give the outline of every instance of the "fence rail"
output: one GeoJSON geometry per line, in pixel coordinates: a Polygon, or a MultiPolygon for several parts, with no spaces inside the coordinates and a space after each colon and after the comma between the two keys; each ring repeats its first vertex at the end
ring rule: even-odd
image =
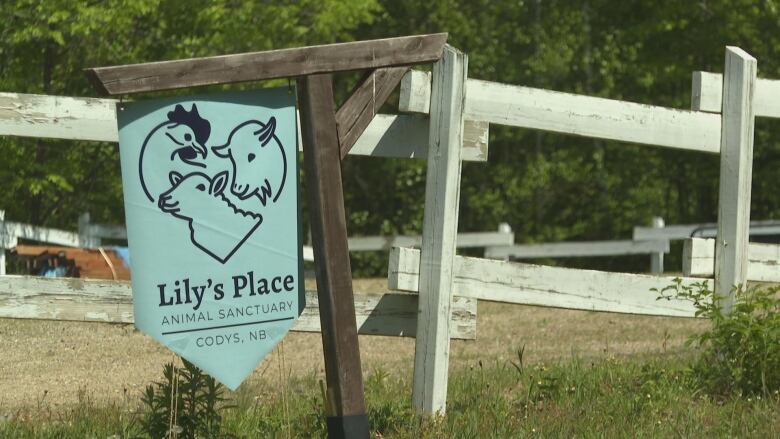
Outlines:
{"type": "MultiPolygon", "coordinates": [[[[471,79],[467,82],[467,97],[464,112],[465,119],[574,135],[713,153],[720,153],[720,115],[703,112],[676,109],[520,86],[471,79]]],[[[430,74],[413,71],[405,79],[402,88],[401,110],[411,112],[425,112],[429,109],[424,100],[430,96],[430,74]]]]}
{"type": "MultiPolygon", "coordinates": [[[[77,140],[118,142],[118,135],[115,110],[116,100],[12,93],[0,93],[0,135],[77,140]]],[[[410,115],[391,115],[377,114],[350,151],[351,155],[406,158],[425,158],[428,150],[428,122],[426,118],[410,115]]],[[[488,123],[472,121],[464,125],[463,161],[486,161],[488,152],[488,123]]]]}
{"type": "Polygon", "coordinates": [[[613,241],[594,241],[572,242],[548,243],[517,245],[502,247],[489,247],[485,253],[485,258],[498,259],[505,259],[512,258],[521,259],[575,257],[602,256],[611,256],[641,254],[669,253],[669,241],[647,241],[615,240],[613,241]]]}
{"type": "MultiPolygon", "coordinates": [[[[700,223],[698,224],[691,224],[669,225],[662,227],[646,227],[638,226],[633,228],[633,239],[638,241],[647,240],[682,240],[694,237],[709,238],[717,236],[717,223],[700,223]]],[[[749,234],[753,236],[780,235],[780,220],[759,220],[755,221],[750,221],[749,234]]]]}
{"type": "MultiPolygon", "coordinates": [[[[0,317],[70,321],[88,321],[118,323],[133,323],[132,293],[130,283],[125,281],[94,280],[71,278],[50,278],[19,276],[1,276],[0,281],[0,317]]],[[[417,329],[417,296],[409,294],[388,293],[384,294],[355,294],[356,317],[360,334],[373,335],[415,337],[417,329]]],[[[474,339],[476,335],[477,304],[475,299],[463,297],[453,301],[453,312],[451,317],[452,339],[474,339]]],[[[306,307],[292,331],[320,332],[319,310],[316,291],[306,291],[306,307]]]]}
{"type": "MultiPolygon", "coordinates": [[[[660,290],[674,283],[674,277],[609,272],[544,266],[457,256],[454,265],[454,285],[453,294],[488,301],[595,311],[679,317],[694,317],[695,309],[692,303],[684,300],[656,300],[659,296],[653,289],[660,290]]],[[[388,272],[390,289],[415,292],[419,290],[420,251],[415,249],[395,248],[391,253],[388,272]]],[[[703,279],[683,278],[683,284],[688,285],[703,279]]]]}

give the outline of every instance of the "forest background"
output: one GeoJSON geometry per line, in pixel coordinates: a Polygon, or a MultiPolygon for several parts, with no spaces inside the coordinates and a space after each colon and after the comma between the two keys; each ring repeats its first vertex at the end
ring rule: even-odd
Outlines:
{"type": "MultiPolygon", "coordinates": [[[[737,45],[757,58],[759,77],[780,78],[780,2],[772,0],[582,0],[512,0],[298,0],[257,1],[219,0],[5,0],[0,3],[0,91],[75,96],[97,96],[83,73],[83,68],[224,54],[426,33],[449,32],[449,43],[469,54],[468,77],[680,108],[690,108],[691,74],[695,69],[722,73],[725,45],[737,45]]],[[[668,224],[716,221],[719,163],[717,156],[509,128],[490,126],[489,163],[463,163],[459,231],[493,231],[502,221],[511,224],[519,243],[630,238],[634,225],[649,225],[652,216],[663,216],[668,224]]],[[[8,220],[75,230],[79,213],[90,212],[94,222],[123,224],[124,216],[117,144],[0,137],[0,205],[8,220]]],[[[343,168],[349,236],[387,234],[419,234],[422,228],[425,161],[348,157],[343,168]]],[[[756,119],[751,219],[770,219],[780,216],[780,191],[771,189],[780,161],[780,123],[756,119]]],[[[567,260],[569,266],[644,272],[650,264],[646,256],[567,260]]],[[[355,274],[377,276],[386,273],[386,256],[379,254],[352,254],[355,274]]],[[[345,97],[359,74],[337,75],[337,101],[345,97]]],[[[667,267],[679,267],[679,247],[673,247],[667,267]]],[[[382,112],[395,112],[398,97],[392,97],[382,112]]],[[[251,88],[270,84],[248,83],[230,88],[251,88]]]]}

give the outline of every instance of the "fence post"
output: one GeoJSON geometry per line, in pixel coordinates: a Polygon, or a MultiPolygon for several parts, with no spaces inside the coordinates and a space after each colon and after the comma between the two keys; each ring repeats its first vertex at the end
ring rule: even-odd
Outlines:
{"type": "Polygon", "coordinates": [[[93,248],[100,247],[102,243],[100,238],[93,235],[92,231],[90,214],[86,212],[80,215],[78,221],[79,246],[83,248],[93,248]]]}
{"type": "Polygon", "coordinates": [[[715,291],[719,296],[727,298],[722,302],[722,310],[727,314],[734,304],[736,292],[733,288],[744,286],[747,279],[747,270],[752,172],[754,120],[753,99],[756,79],[757,61],[751,55],[736,47],[726,47],[725,66],[723,85],[721,151],[719,194],[718,229],[715,251],[715,291]]]}
{"type": "Polygon", "coordinates": [[[467,74],[467,55],[447,45],[444,49],[442,58],[433,67],[430,115],[429,148],[427,166],[424,218],[421,252],[419,287],[419,308],[416,341],[413,386],[413,406],[427,414],[444,413],[446,406],[450,333],[450,320],[453,279],[453,266],[456,247],[464,117],[465,85],[467,74]]]}
{"type": "MultiPolygon", "coordinates": [[[[512,230],[511,226],[505,222],[501,222],[498,227],[498,233],[512,234],[512,230]]],[[[484,252],[484,257],[489,259],[490,250],[496,248],[501,248],[499,247],[485,247],[484,252]]],[[[503,258],[504,261],[508,261],[510,256],[506,255],[503,258]]]]}
{"type": "Polygon", "coordinates": [[[0,275],[6,275],[6,258],[5,254],[7,245],[7,240],[4,220],[5,216],[5,211],[0,209],[0,275]]]}
{"type": "MultiPolygon", "coordinates": [[[[650,257],[651,261],[650,272],[654,274],[662,274],[664,271],[664,252],[659,252],[657,253],[651,253],[650,257]]],[[[653,228],[665,228],[665,222],[663,218],[657,216],[652,218],[652,224],[651,224],[653,228]]]]}

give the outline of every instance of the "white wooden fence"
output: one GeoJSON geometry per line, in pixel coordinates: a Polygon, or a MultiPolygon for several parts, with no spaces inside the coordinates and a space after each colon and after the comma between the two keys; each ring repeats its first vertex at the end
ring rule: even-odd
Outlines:
{"type": "MultiPolygon", "coordinates": [[[[663,288],[674,281],[668,277],[557,268],[455,256],[461,161],[487,159],[487,132],[489,123],[716,154],[721,154],[720,207],[712,284],[718,293],[732,299],[731,286],[744,284],[748,276],[748,231],[753,130],[753,89],[756,83],[756,60],[739,48],[727,47],[721,114],[675,109],[511,85],[467,79],[467,56],[449,47],[431,73],[412,72],[402,81],[401,110],[409,112],[430,113],[430,119],[414,115],[378,116],[350,153],[386,157],[428,158],[425,214],[420,250],[398,249],[391,253],[389,282],[393,288],[419,292],[419,302],[412,304],[412,296],[382,295],[365,306],[368,322],[383,300],[408,301],[400,307],[417,323],[413,330],[397,322],[377,324],[386,333],[416,336],[413,405],[429,413],[445,411],[450,337],[470,338],[476,315],[475,299],[560,307],[658,315],[691,316],[693,308],[686,302],[656,301],[652,288],[663,288]]],[[[13,109],[0,115],[0,134],[116,141],[114,101],[0,94],[0,106],[13,109]]],[[[55,304],[40,293],[48,291],[64,302],[97,301],[103,307],[100,317],[75,305],[65,314],[77,319],[130,319],[119,311],[130,292],[127,284],[106,282],[107,288],[87,287],[81,280],[49,280],[5,276],[0,279],[0,310],[9,310],[7,315],[44,318],[55,304]]],[[[685,285],[699,280],[684,278],[685,285]]]]}
{"type": "MultiPolygon", "coordinates": [[[[717,254],[713,285],[717,293],[726,297],[723,305],[726,313],[733,304],[732,286],[746,283],[746,271],[754,115],[752,102],[756,76],[756,60],[739,48],[727,47],[725,59],[725,75],[721,114],[675,109],[470,79],[464,74],[441,77],[442,70],[426,73],[412,71],[402,81],[401,111],[431,113],[431,121],[449,121],[456,129],[462,121],[478,121],[567,134],[719,154],[721,159],[717,254]],[[453,93],[460,101],[442,109],[437,103],[441,98],[441,83],[466,90],[453,93]]],[[[454,256],[454,232],[452,226],[436,227],[426,222],[433,246],[426,246],[424,229],[422,252],[401,248],[392,253],[389,267],[391,287],[417,292],[426,299],[420,301],[420,319],[437,317],[443,322],[454,292],[469,297],[546,306],[691,317],[693,309],[689,303],[657,302],[653,288],[660,289],[673,283],[672,277],[610,273],[537,266],[454,256]],[[440,277],[433,284],[429,277],[431,254],[440,260],[440,277]]],[[[447,369],[449,336],[447,325],[431,324],[424,333],[418,327],[414,393],[415,405],[429,412],[444,411],[446,398],[446,382],[418,379],[418,369],[423,364],[435,364],[438,370],[447,369]]],[[[448,168],[453,175],[459,175],[459,163],[432,170],[429,160],[429,176],[448,168]]],[[[685,277],[683,284],[690,284],[699,280],[685,277]]],[[[457,208],[457,199],[449,203],[449,209],[457,208]]],[[[426,218],[431,207],[426,204],[426,218]]]]}
{"type": "MultiPolygon", "coordinates": [[[[31,277],[5,276],[0,277],[0,317],[31,318],[50,318],[63,320],[132,322],[129,284],[121,281],[90,281],[74,279],[47,279],[31,277]]],[[[115,107],[116,100],[0,93],[0,135],[117,142],[118,138],[115,107]]],[[[427,118],[407,115],[377,115],[349,153],[378,157],[425,158],[428,153],[429,131],[427,118]]],[[[355,295],[360,331],[364,334],[415,336],[417,329],[417,297],[409,294],[389,293],[376,295],[355,295]]],[[[16,246],[16,238],[32,239],[61,245],[93,247],[100,246],[103,239],[127,239],[123,227],[91,224],[88,214],[79,217],[79,233],[75,233],[4,222],[3,248],[16,246]]],[[[458,327],[450,335],[454,338],[473,339],[476,335],[476,299],[464,298],[453,303],[453,313],[448,313],[448,325],[458,327]]],[[[485,161],[487,157],[488,123],[472,122],[465,125],[462,160],[485,161]]],[[[319,330],[319,321],[316,295],[307,294],[307,306],[301,321],[293,330],[319,330]]],[[[494,242],[506,243],[512,240],[511,234],[490,234],[494,242]]],[[[368,244],[358,239],[355,246],[365,248],[368,244]]],[[[393,242],[384,237],[384,247],[393,242]]],[[[473,243],[474,235],[465,239],[473,243]]]]}

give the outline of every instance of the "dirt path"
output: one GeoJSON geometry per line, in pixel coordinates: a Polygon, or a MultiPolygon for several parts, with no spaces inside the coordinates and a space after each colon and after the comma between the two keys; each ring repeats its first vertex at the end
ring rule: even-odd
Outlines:
{"type": "MultiPolygon", "coordinates": [[[[89,398],[100,404],[136,401],[144,387],[161,376],[162,365],[173,358],[171,353],[148,337],[135,330],[132,325],[0,319],[0,416],[24,409],[49,409],[53,411],[78,403],[80,399],[89,398]]],[[[706,322],[682,319],[636,316],[543,308],[480,302],[478,310],[478,339],[474,341],[454,341],[451,347],[452,367],[464,367],[478,362],[505,361],[515,358],[517,349],[525,345],[527,362],[551,361],[576,357],[589,358],[680,350],[687,335],[705,326],[706,322]]],[[[249,381],[258,381],[266,377],[279,377],[281,356],[292,374],[324,376],[320,335],[315,333],[290,333],[284,341],[257,369],[249,381]]],[[[394,373],[410,374],[413,366],[414,339],[390,337],[360,336],[360,347],[365,373],[377,368],[394,373]]],[[[355,280],[355,291],[375,292],[384,289],[384,280],[355,280]]]]}

